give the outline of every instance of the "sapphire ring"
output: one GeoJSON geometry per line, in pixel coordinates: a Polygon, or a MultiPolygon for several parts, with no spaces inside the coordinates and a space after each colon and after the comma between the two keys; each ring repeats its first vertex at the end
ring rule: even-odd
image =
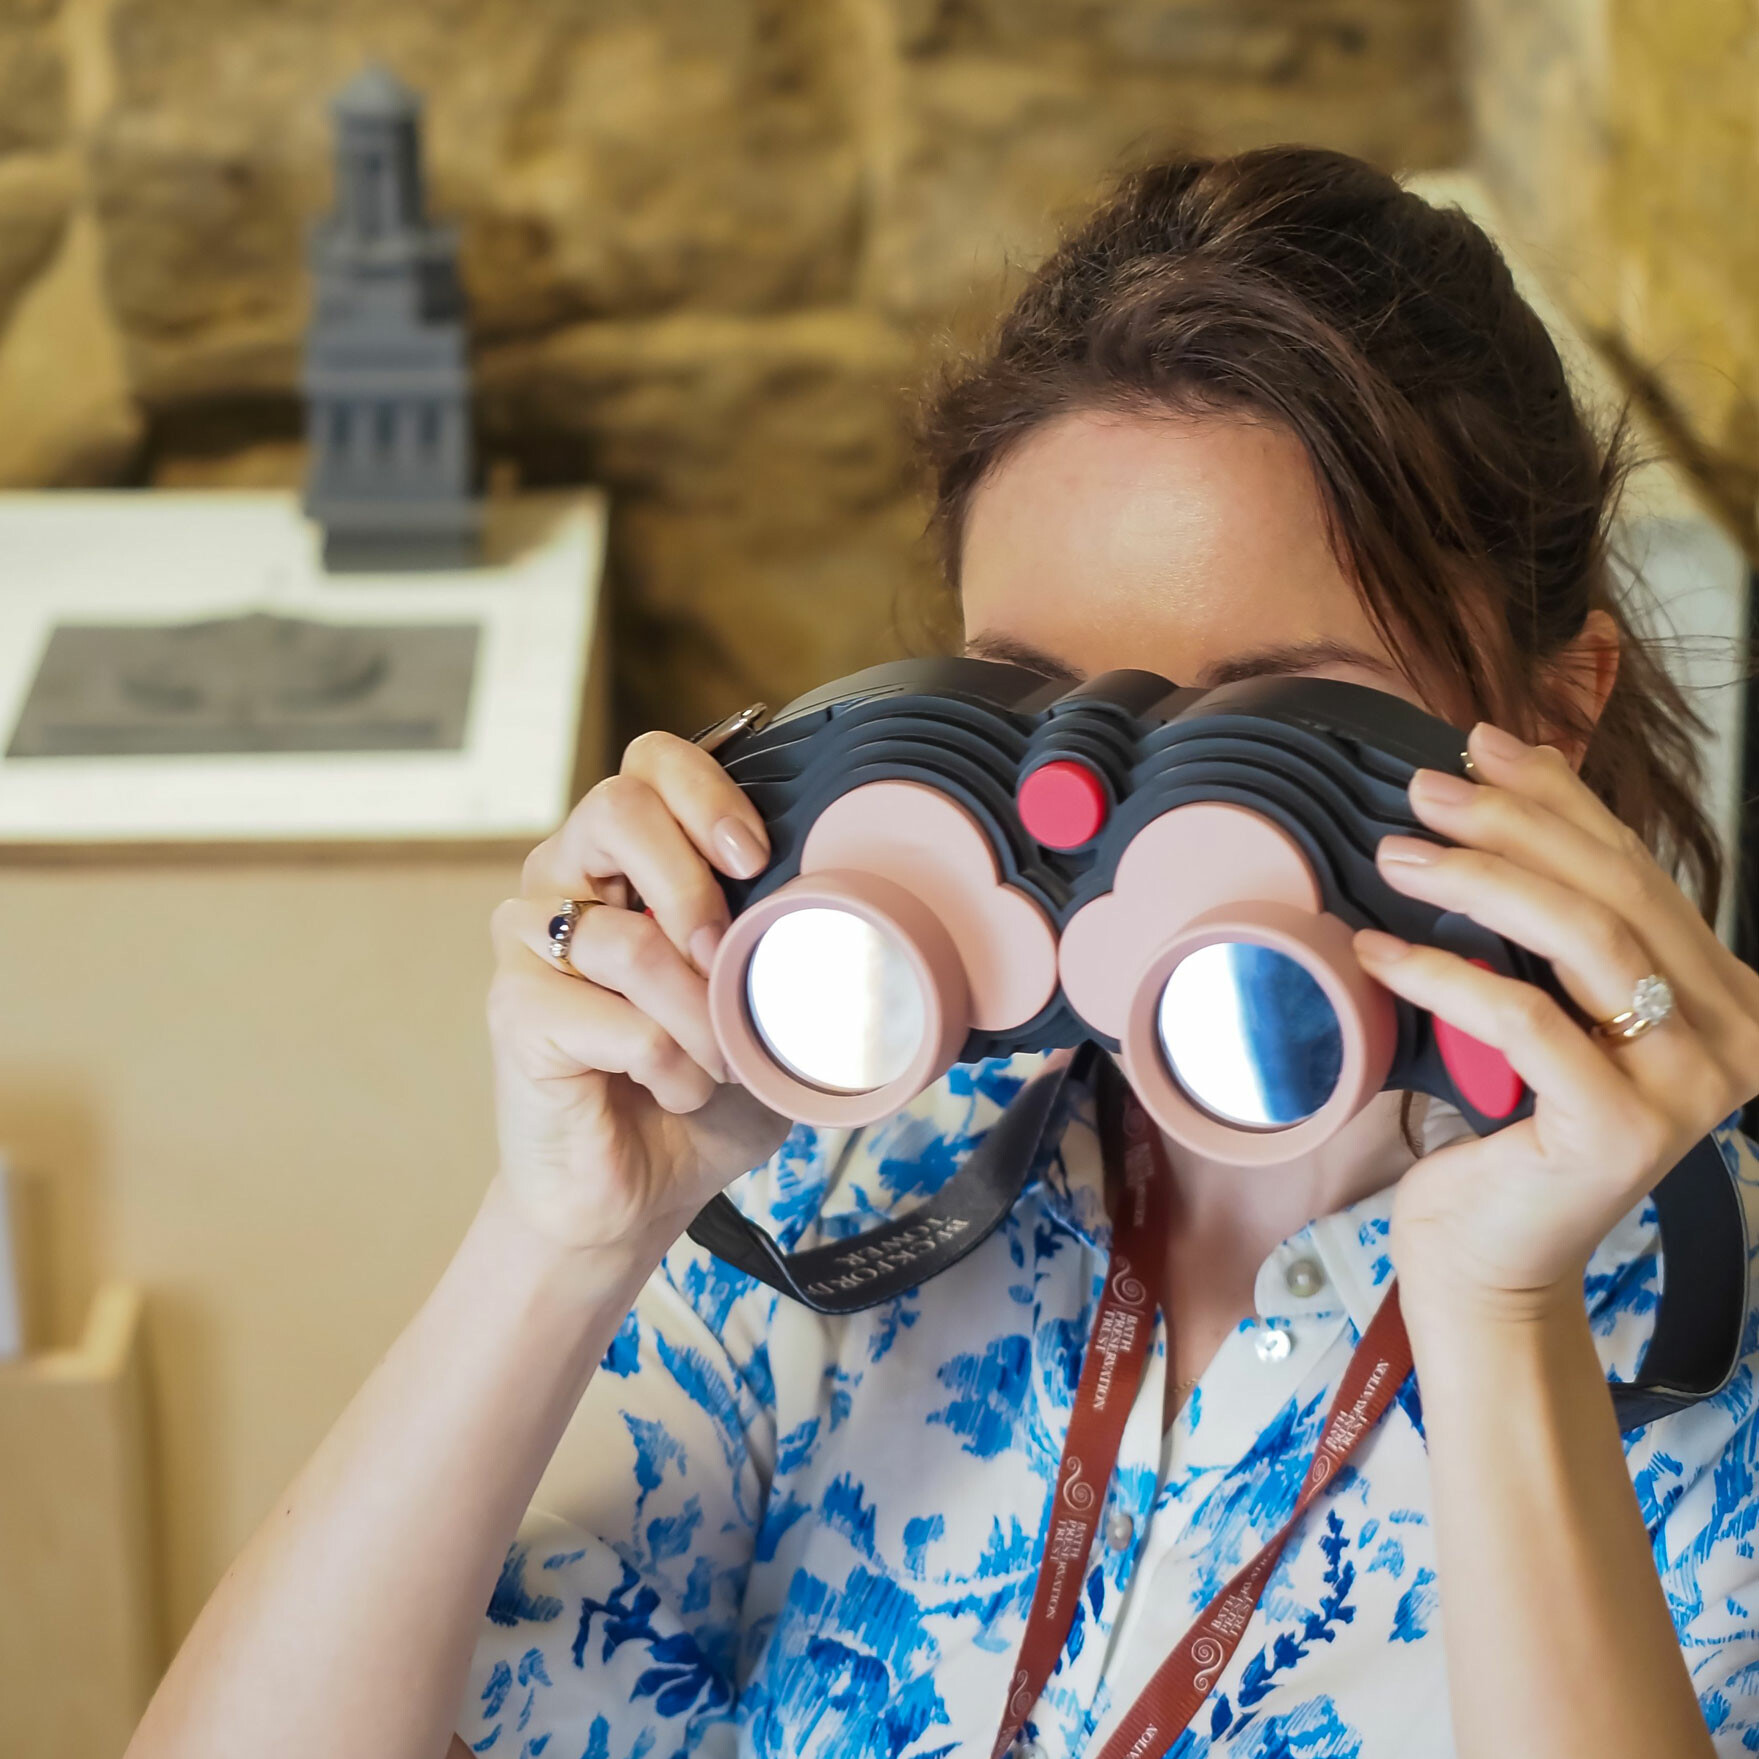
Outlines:
{"type": "Polygon", "coordinates": [[[547,923],[548,944],[546,949],[553,963],[567,975],[577,977],[582,975],[572,964],[570,956],[571,943],[579,921],[591,907],[603,905],[605,901],[597,898],[565,899],[547,923]]]}

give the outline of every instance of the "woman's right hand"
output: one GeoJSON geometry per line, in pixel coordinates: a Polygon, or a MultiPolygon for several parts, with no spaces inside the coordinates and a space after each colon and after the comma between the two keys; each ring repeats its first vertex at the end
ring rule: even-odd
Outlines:
{"type": "Polygon", "coordinates": [[[655,1237],[668,1244],[706,1201],[737,1175],[761,1164],[781,1144],[788,1122],[728,1079],[708,1017],[706,972],[730,913],[710,866],[734,878],[751,878],[769,858],[762,817],[711,756],[676,736],[650,732],[629,745],[619,773],[597,784],[524,864],[521,896],[499,905],[492,923],[497,966],[489,1004],[503,1186],[529,1224],[566,1247],[607,1247],[655,1237]],[[548,956],[548,924],[563,899],[602,899],[577,919],[570,947],[571,975],[548,956]],[[652,914],[628,908],[634,894],[652,914]]]}

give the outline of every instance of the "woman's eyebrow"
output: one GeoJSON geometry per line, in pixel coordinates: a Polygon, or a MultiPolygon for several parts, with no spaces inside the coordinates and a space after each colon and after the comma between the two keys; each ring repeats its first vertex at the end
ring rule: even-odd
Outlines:
{"type": "Polygon", "coordinates": [[[1063,661],[1031,645],[1003,635],[980,634],[970,638],[965,645],[966,655],[1013,665],[1032,671],[1054,682],[1077,683],[1084,675],[1063,661]]]}
{"type": "MultiPolygon", "coordinates": [[[[1329,664],[1355,664],[1393,678],[1400,675],[1385,658],[1364,648],[1333,638],[1317,638],[1303,642],[1276,644],[1231,656],[1204,668],[1194,680],[1172,680],[1206,689],[1250,678],[1294,674],[1329,664]]],[[[1055,682],[1079,683],[1085,675],[1062,660],[1028,643],[1004,635],[978,633],[965,643],[965,654],[1022,667],[1055,682]]]]}
{"type": "Polygon", "coordinates": [[[1322,665],[1343,663],[1362,666],[1392,678],[1400,675],[1384,657],[1350,643],[1326,637],[1308,641],[1273,645],[1232,656],[1208,666],[1192,681],[1200,688],[1211,688],[1249,678],[1299,673],[1322,665]]]}

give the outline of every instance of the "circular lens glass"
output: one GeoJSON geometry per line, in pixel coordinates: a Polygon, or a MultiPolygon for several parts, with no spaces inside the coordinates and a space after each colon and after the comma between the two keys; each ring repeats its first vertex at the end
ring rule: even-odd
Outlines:
{"type": "Polygon", "coordinates": [[[1222,942],[1201,948],[1182,960],[1167,979],[1160,1002],[1158,1024],[1162,1049],[1174,1077],[1197,1104],[1223,1122],[1257,1129],[1284,1129],[1320,1111],[1336,1087],[1342,1066],[1343,1038],[1336,1012],[1319,984],[1299,962],[1276,950],[1249,942],[1222,942]]]}
{"type": "Polygon", "coordinates": [[[781,916],[759,939],[747,964],[747,998],[751,1022],[769,1052],[795,1078],[829,1092],[861,1093],[882,1087],[904,1074],[921,1045],[926,1026],[926,1007],[916,973],[897,942],[887,933],[847,910],[815,905],[781,916]]]}

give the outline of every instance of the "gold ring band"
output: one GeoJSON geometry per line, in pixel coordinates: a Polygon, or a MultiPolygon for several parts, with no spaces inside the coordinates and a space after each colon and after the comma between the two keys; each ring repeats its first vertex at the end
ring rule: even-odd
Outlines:
{"type": "Polygon", "coordinates": [[[590,907],[603,905],[605,900],[594,898],[565,899],[547,923],[548,944],[546,949],[553,963],[566,974],[577,977],[581,975],[571,962],[570,953],[572,940],[579,921],[590,907]]]}
{"type": "Polygon", "coordinates": [[[1666,1021],[1674,1013],[1675,1001],[1671,986],[1660,974],[1652,973],[1640,979],[1634,987],[1630,1006],[1617,1014],[1594,1023],[1591,1029],[1593,1036],[1605,1043],[1617,1045],[1635,1041],[1666,1021]]]}

